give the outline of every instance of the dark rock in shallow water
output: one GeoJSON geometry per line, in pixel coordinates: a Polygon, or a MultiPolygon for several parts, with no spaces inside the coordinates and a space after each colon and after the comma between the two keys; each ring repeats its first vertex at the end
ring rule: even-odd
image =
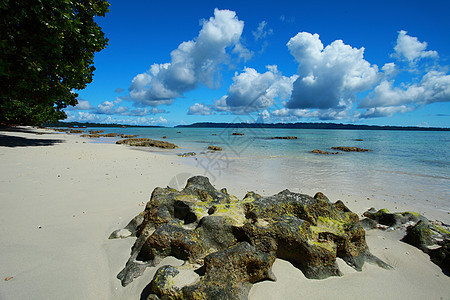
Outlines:
{"type": "Polygon", "coordinates": [[[216,146],[210,145],[212,146],[208,146],[209,151],[210,150],[217,151],[222,151],[222,148],[218,146],[216,146]]]}
{"type": "Polygon", "coordinates": [[[143,138],[129,138],[131,139],[120,140],[115,143],[118,144],[126,144],[131,146],[146,147],[157,147],[161,148],[170,149],[178,148],[176,145],[165,141],[151,140],[153,139],[143,138]]]}
{"type": "Polygon", "coordinates": [[[339,150],[347,152],[369,152],[373,150],[368,149],[359,148],[357,147],[346,147],[340,146],[338,147],[332,147],[332,149],[339,150]]]}
{"type": "MultiPolygon", "coordinates": [[[[143,273],[146,267],[153,266],[166,256],[172,256],[186,261],[189,266],[201,266],[197,271],[200,275],[197,282],[181,287],[171,283],[178,273],[171,267],[164,267],[158,270],[149,288],[152,292],[148,299],[156,299],[165,297],[194,299],[246,299],[252,284],[261,280],[274,279],[270,269],[276,257],[288,260],[303,272],[306,277],[318,279],[342,275],[335,260],[338,256],[359,272],[365,262],[375,263],[386,268],[390,267],[369,253],[365,238],[365,232],[359,223],[358,216],[350,211],[340,200],[332,204],[324,194],[318,192],[314,197],[285,190],[275,195],[266,198],[250,191],[241,201],[227,193],[226,189],[218,190],[214,188],[206,177],[197,176],[189,179],[185,188],[180,191],[170,188],[156,188],[139,219],[130,223],[126,229],[137,236],[130,258],[118,276],[124,286],[143,273]],[[134,223],[135,229],[129,228],[134,223]]],[[[111,236],[121,237],[120,230],[111,236]]]]}
{"type": "Polygon", "coordinates": [[[108,134],[103,134],[100,136],[105,137],[116,137],[117,135],[117,133],[106,133],[108,134]]]}
{"type": "Polygon", "coordinates": [[[84,133],[84,130],[73,129],[68,132],[72,133],[84,133]]]}
{"type": "Polygon", "coordinates": [[[298,137],[294,136],[278,136],[274,137],[270,137],[269,139],[298,139],[298,137]]]}
{"type": "Polygon", "coordinates": [[[118,134],[118,136],[120,136],[122,138],[134,138],[138,136],[139,135],[132,135],[122,134],[118,134]]]}
{"type": "Polygon", "coordinates": [[[237,132],[233,132],[232,135],[237,136],[242,136],[245,134],[237,132]]]}
{"type": "Polygon", "coordinates": [[[327,155],[334,154],[332,155],[339,154],[339,152],[329,152],[317,149],[314,150],[310,152],[313,152],[311,153],[319,154],[323,154],[327,155]]]}
{"type": "Polygon", "coordinates": [[[99,134],[104,132],[104,130],[89,130],[89,133],[92,134],[99,134]]]}

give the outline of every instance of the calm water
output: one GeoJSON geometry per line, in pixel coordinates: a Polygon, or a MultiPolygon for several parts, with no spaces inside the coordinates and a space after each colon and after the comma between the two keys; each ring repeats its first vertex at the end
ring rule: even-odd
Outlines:
{"type": "Polygon", "coordinates": [[[198,153],[197,157],[183,158],[186,162],[203,168],[204,172],[213,181],[221,176],[255,183],[255,186],[272,186],[276,189],[289,188],[295,191],[311,190],[332,191],[343,194],[356,194],[364,187],[364,196],[385,197],[389,202],[399,198],[407,202],[421,201],[436,209],[450,211],[450,132],[381,131],[281,129],[268,129],[174,128],[106,128],[105,132],[133,133],[143,137],[161,140],[163,136],[167,136],[167,141],[175,143],[181,148],[162,152],[171,155],[192,151],[198,153]],[[370,152],[358,153],[350,152],[337,155],[322,155],[310,153],[314,148],[331,152],[333,146],[354,146],[374,150],[370,152]],[[267,138],[276,136],[298,136],[297,140],[272,140],[267,138]],[[208,145],[216,145],[223,148],[222,152],[206,153],[208,145]],[[241,132],[244,136],[233,136],[232,132],[241,132]]]}

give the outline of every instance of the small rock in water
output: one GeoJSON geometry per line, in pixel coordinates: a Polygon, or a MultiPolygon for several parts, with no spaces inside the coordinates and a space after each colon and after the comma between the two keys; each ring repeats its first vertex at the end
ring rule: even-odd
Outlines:
{"type": "Polygon", "coordinates": [[[208,147],[209,150],[218,151],[222,151],[222,148],[218,146],[211,145],[209,146],[208,147]]]}
{"type": "Polygon", "coordinates": [[[332,149],[339,150],[347,152],[368,152],[373,151],[369,149],[365,149],[357,147],[349,147],[339,146],[337,147],[332,147],[332,149]]]}

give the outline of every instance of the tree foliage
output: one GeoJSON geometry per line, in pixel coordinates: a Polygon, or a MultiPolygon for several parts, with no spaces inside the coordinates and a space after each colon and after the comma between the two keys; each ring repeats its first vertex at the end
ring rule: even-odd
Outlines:
{"type": "Polygon", "coordinates": [[[73,91],[85,88],[92,80],[95,67],[93,66],[94,54],[106,47],[108,42],[100,28],[94,20],[96,16],[104,17],[109,10],[109,3],[104,0],[0,0],[0,123],[15,124],[37,125],[43,122],[55,122],[66,117],[62,109],[68,106],[77,104],[77,94],[73,91]]]}

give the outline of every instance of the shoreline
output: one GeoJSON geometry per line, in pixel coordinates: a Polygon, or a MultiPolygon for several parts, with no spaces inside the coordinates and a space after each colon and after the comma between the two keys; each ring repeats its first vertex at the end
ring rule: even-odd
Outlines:
{"type": "MultiPolygon", "coordinates": [[[[203,175],[205,170],[175,155],[168,155],[154,151],[131,151],[130,147],[88,140],[77,135],[67,135],[47,130],[26,128],[22,131],[0,132],[2,139],[12,139],[18,146],[14,147],[0,146],[0,158],[2,165],[0,192],[1,198],[0,261],[2,278],[14,277],[0,283],[0,299],[44,298],[49,299],[136,299],[151,280],[157,268],[149,269],[131,285],[123,288],[116,276],[125,264],[135,238],[107,240],[111,232],[125,226],[131,219],[142,211],[154,188],[170,184],[179,189],[183,188],[187,175],[203,175]]],[[[279,281],[257,283],[250,292],[249,299],[266,299],[295,298],[300,295],[313,299],[332,297],[339,299],[351,296],[375,299],[386,298],[417,298],[450,299],[450,279],[419,250],[398,240],[398,233],[372,230],[366,233],[367,242],[372,253],[395,267],[394,271],[386,271],[372,265],[365,265],[362,272],[356,272],[339,264],[345,276],[318,280],[309,280],[285,261],[277,260],[274,266],[274,272],[279,281]]],[[[266,196],[279,192],[289,186],[281,186],[277,183],[263,187],[261,182],[253,182],[248,178],[237,181],[234,175],[224,174],[213,183],[217,188],[226,187],[230,193],[241,199],[249,189],[266,196]]],[[[333,202],[342,199],[349,208],[360,215],[363,211],[372,206],[378,209],[385,208],[394,211],[414,210],[406,204],[398,204],[381,201],[377,199],[366,200],[359,195],[347,195],[321,190],[333,202]]],[[[441,220],[448,223],[448,214],[426,208],[427,217],[441,216],[441,220]]],[[[311,187],[300,191],[311,196],[311,187]]],[[[169,259],[169,263],[182,263],[177,260],[169,259]]]]}

